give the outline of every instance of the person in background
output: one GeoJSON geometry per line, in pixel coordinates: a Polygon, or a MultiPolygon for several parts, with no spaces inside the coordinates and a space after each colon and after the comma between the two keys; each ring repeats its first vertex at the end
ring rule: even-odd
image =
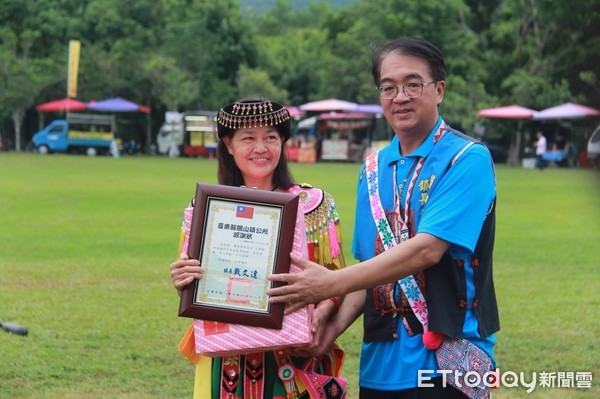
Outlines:
{"type": "MultiPolygon", "coordinates": [[[[346,266],[341,247],[341,231],[334,199],[329,193],[305,184],[299,185],[294,182],[284,155],[284,145],[290,136],[290,115],[286,108],[274,102],[259,98],[250,98],[237,101],[221,109],[217,117],[217,134],[218,182],[223,185],[248,187],[255,189],[277,191],[299,195],[299,212],[302,212],[306,228],[300,232],[302,242],[306,242],[308,257],[329,270],[337,270],[346,266]]],[[[304,348],[291,349],[277,354],[270,352],[241,356],[209,359],[194,354],[193,325],[182,341],[180,348],[189,359],[196,364],[195,399],[242,398],[246,399],[277,398],[340,398],[345,392],[345,381],[339,378],[344,358],[344,352],[336,342],[330,341],[328,347],[320,347],[318,341],[320,327],[337,312],[344,296],[331,297],[326,295],[324,300],[316,302],[312,317],[312,329],[315,334],[315,342],[304,348]],[[278,375],[278,370],[282,361],[292,361],[296,369],[306,370],[317,361],[318,367],[314,372],[331,376],[328,380],[314,386],[304,386],[297,376],[291,383],[284,384],[278,375]],[[247,367],[254,371],[251,377],[245,371],[247,367]],[[312,357],[312,353],[319,353],[319,358],[312,357]]],[[[169,266],[173,284],[179,295],[184,287],[203,276],[204,270],[197,259],[189,259],[187,253],[181,253],[180,258],[169,266]]]]}
{"type": "Polygon", "coordinates": [[[547,150],[547,141],[545,137],[541,131],[537,131],[537,139],[535,143],[536,165],[540,170],[540,171],[544,169],[545,165],[545,161],[544,161],[543,157],[547,150]]]}
{"type": "Polygon", "coordinates": [[[388,43],[373,54],[372,71],[386,119],[396,135],[387,147],[368,156],[359,173],[356,204],[356,221],[352,249],[360,263],[338,271],[328,271],[309,262],[293,258],[304,270],[300,273],[271,275],[270,280],[288,284],[268,290],[271,303],[288,302],[287,311],[324,298],[324,289],[329,288],[328,295],[346,295],[339,311],[329,324],[324,339],[332,340],[344,331],[360,314],[364,314],[364,334],[360,362],[359,385],[361,399],[466,398],[466,394],[445,383],[441,374],[438,359],[446,345],[464,344],[482,356],[488,371],[494,364],[495,334],[500,328],[492,271],[496,199],[495,176],[491,154],[483,144],[451,128],[438,114],[438,106],[443,102],[446,85],[446,65],[441,52],[429,41],[415,37],[402,37],[388,43]],[[421,385],[423,374],[430,379],[423,381],[434,386],[421,385]]]}

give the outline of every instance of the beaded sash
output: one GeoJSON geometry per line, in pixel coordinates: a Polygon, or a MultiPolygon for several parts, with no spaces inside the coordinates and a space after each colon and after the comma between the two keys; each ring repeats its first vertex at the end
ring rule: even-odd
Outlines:
{"type": "MultiPolygon", "coordinates": [[[[392,248],[398,243],[385,216],[385,214],[378,191],[378,151],[369,155],[366,160],[366,176],[370,201],[371,210],[377,230],[385,250],[392,248]]],[[[410,275],[398,281],[415,315],[423,325],[424,331],[427,331],[428,321],[428,314],[425,299],[414,277],[410,275]]],[[[422,166],[423,157],[419,161],[411,179],[408,190],[411,192],[422,166]]],[[[405,220],[400,220],[402,230],[406,229],[407,225],[405,220]]],[[[405,215],[408,215],[408,208],[405,206],[405,215]]],[[[409,238],[401,237],[401,242],[409,238]]]]}

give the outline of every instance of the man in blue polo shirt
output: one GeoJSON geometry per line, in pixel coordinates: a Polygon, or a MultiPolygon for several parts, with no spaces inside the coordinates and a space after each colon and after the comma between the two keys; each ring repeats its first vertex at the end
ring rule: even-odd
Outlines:
{"type": "Polygon", "coordinates": [[[421,38],[405,37],[390,42],[373,54],[372,71],[386,119],[396,134],[389,146],[369,156],[359,173],[354,238],[352,248],[354,255],[361,263],[340,271],[328,272],[292,256],[305,269],[302,273],[272,276],[271,280],[291,283],[269,291],[272,302],[290,302],[287,312],[323,299],[324,292],[332,296],[347,294],[337,314],[315,344],[315,353],[344,331],[360,314],[364,312],[364,332],[359,381],[361,399],[448,398],[466,398],[465,394],[446,383],[446,374],[436,373],[440,366],[435,350],[444,342],[465,342],[486,358],[493,366],[494,334],[500,328],[492,273],[492,257],[495,223],[495,180],[492,159],[488,150],[480,143],[448,126],[437,112],[445,93],[446,66],[442,54],[433,44],[421,38]]]}

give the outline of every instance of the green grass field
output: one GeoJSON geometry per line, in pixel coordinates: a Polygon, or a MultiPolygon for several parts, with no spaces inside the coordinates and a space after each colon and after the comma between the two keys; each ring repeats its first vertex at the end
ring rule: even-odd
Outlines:
{"type": "MultiPolygon", "coordinates": [[[[191,398],[193,367],[177,352],[177,345],[190,320],[177,317],[178,298],[171,286],[168,265],[177,255],[182,210],[193,196],[196,181],[215,183],[215,160],[151,157],[124,157],[120,158],[0,153],[0,321],[20,323],[30,329],[27,338],[0,332],[0,398],[53,399],[121,398],[126,399],[191,398]]],[[[591,398],[600,397],[599,366],[600,324],[598,316],[600,297],[600,261],[598,243],[600,236],[600,175],[593,170],[551,168],[542,172],[503,166],[497,168],[498,198],[495,274],[502,326],[498,339],[496,358],[501,371],[524,372],[528,382],[532,372],[566,372],[593,372],[592,389],[537,387],[531,395],[518,388],[500,388],[494,396],[498,398],[591,398]]],[[[355,182],[359,164],[291,164],[297,180],[325,188],[334,195],[342,220],[345,240],[344,249],[349,261],[354,214],[355,182]]],[[[350,398],[357,398],[357,375],[362,326],[357,322],[340,338],[347,352],[345,374],[351,387],[350,398]]]]}

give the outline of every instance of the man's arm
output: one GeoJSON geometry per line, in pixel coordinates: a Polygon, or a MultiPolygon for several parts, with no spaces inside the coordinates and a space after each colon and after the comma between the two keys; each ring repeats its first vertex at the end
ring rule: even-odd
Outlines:
{"type": "Polygon", "coordinates": [[[311,344],[296,350],[296,353],[300,356],[308,357],[313,356],[319,357],[326,353],[334,342],[362,313],[365,300],[366,290],[361,290],[346,295],[337,313],[327,322],[325,326],[316,333],[311,344]]]}
{"type": "Polygon", "coordinates": [[[365,302],[366,290],[359,290],[346,295],[337,314],[328,322],[331,326],[332,332],[336,337],[340,335],[362,314],[365,302]]]}
{"type": "Polygon", "coordinates": [[[432,235],[420,233],[414,237],[373,258],[338,271],[330,271],[314,263],[292,254],[292,261],[304,269],[302,272],[290,274],[276,274],[269,276],[269,280],[288,283],[288,285],[268,290],[271,303],[287,302],[292,304],[286,309],[286,313],[290,313],[311,303],[317,303],[329,297],[342,295],[398,280],[421,271],[439,262],[441,258],[451,244],[432,235]]]}

